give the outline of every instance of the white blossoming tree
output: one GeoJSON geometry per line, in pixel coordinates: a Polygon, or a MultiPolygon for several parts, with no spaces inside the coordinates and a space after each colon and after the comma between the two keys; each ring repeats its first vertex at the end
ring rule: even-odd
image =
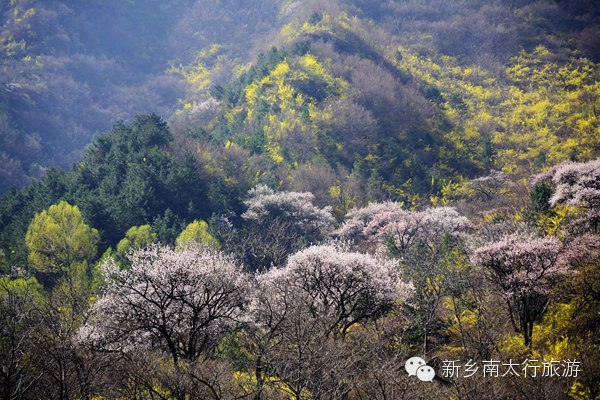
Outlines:
{"type": "Polygon", "coordinates": [[[403,209],[398,203],[387,202],[379,204],[371,204],[361,209],[353,210],[341,228],[336,231],[337,235],[343,238],[358,240],[360,247],[370,249],[385,249],[399,260],[415,287],[413,317],[414,324],[418,326],[419,336],[413,339],[422,341],[424,351],[428,349],[430,333],[442,318],[441,313],[442,299],[448,294],[460,296],[464,289],[465,277],[458,276],[467,272],[461,268],[455,268],[455,264],[462,263],[466,260],[463,238],[471,227],[469,220],[450,207],[442,207],[430,208],[423,211],[411,211],[403,209]]]}
{"type": "Polygon", "coordinates": [[[80,339],[101,350],[126,352],[142,348],[166,352],[176,365],[180,360],[194,361],[215,347],[222,335],[239,322],[242,315],[250,280],[241,267],[229,257],[212,248],[189,248],[179,251],[156,245],[130,255],[131,269],[121,270],[110,259],[103,264],[102,268],[107,285],[103,294],[93,307],[91,322],[84,326],[79,334],[80,339]]]}
{"type": "Polygon", "coordinates": [[[469,187],[478,194],[481,199],[488,201],[502,193],[512,186],[514,186],[514,184],[505,172],[498,170],[493,170],[487,175],[474,179],[470,182],[469,187]]]}
{"type": "Polygon", "coordinates": [[[408,291],[399,279],[398,265],[393,261],[365,254],[343,251],[331,245],[321,245],[308,248],[293,255],[289,258],[284,274],[278,273],[293,289],[305,294],[308,302],[306,305],[314,315],[325,323],[327,334],[345,334],[351,326],[364,320],[377,318],[390,308],[398,298],[400,290],[403,298],[408,291]]]}
{"type": "Polygon", "coordinates": [[[386,202],[384,203],[372,203],[365,207],[352,210],[348,215],[346,220],[339,229],[335,231],[335,235],[342,238],[356,241],[361,240],[388,246],[393,253],[403,255],[419,242],[431,245],[442,240],[445,235],[457,237],[461,235],[471,227],[469,220],[460,214],[452,207],[442,207],[430,208],[423,211],[410,211],[403,209],[399,203],[386,202]]]}
{"type": "Polygon", "coordinates": [[[330,244],[309,247],[290,256],[285,267],[272,269],[257,276],[257,288],[250,306],[250,316],[253,329],[247,331],[251,338],[255,374],[259,392],[266,391],[265,386],[275,378],[284,385],[287,390],[299,398],[309,393],[313,396],[338,397],[347,390],[350,380],[349,373],[361,357],[355,353],[362,351],[347,344],[353,330],[379,318],[397,304],[405,302],[412,292],[412,286],[401,281],[397,262],[370,255],[346,251],[330,244]]]}
{"type": "Polygon", "coordinates": [[[549,185],[551,190],[551,194],[548,200],[549,205],[553,207],[561,204],[565,204],[580,207],[585,211],[585,215],[574,223],[580,227],[585,227],[592,231],[600,232],[600,158],[586,163],[565,162],[554,167],[546,172],[535,177],[533,181],[534,185],[543,184],[549,185]]]}
{"type": "Polygon", "coordinates": [[[388,213],[395,214],[399,214],[404,212],[400,203],[388,201],[389,202],[377,203],[371,203],[364,207],[352,209],[347,215],[344,223],[334,233],[335,236],[355,242],[358,242],[367,240],[367,233],[365,232],[367,225],[379,215],[388,213]]]}
{"type": "Polygon", "coordinates": [[[282,265],[288,255],[295,251],[312,244],[320,242],[330,231],[335,221],[330,207],[320,208],[313,204],[314,196],[308,192],[277,192],[263,185],[258,185],[248,193],[249,197],[245,202],[247,209],[242,215],[245,227],[240,239],[243,244],[246,262],[255,270],[267,268],[273,265],[282,265]]]}

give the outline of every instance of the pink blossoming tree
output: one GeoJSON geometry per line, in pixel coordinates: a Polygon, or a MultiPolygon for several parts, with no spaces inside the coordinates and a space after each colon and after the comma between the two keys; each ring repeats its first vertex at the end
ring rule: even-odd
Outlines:
{"type": "Polygon", "coordinates": [[[352,240],[365,240],[387,246],[393,253],[401,256],[408,252],[418,241],[432,245],[441,241],[445,235],[459,237],[471,227],[469,220],[450,207],[442,207],[430,208],[423,211],[412,211],[404,210],[400,204],[392,202],[373,203],[363,208],[352,210],[344,223],[334,234],[340,237],[352,240]]]}
{"type": "Polygon", "coordinates": [[[559,239],[553,237],[541,238],[523,234],[515,233],[503,237],[499,240],[484,245],[476,249],[472,256],[472,261],[476,264],[486,268],[491,280],[496,286],[505,299],[515,331],[523,334],[524,341],[527,346],[531,346],[531,342],[534,324],[544,313],[550,297],[550,291],[554,284],[568,273],[569,257],[563,256],[563,245],[559,239]]]}
{"type": "Polygon", "coordinates": [[[369,223],[379,215],[388,213],[392,214],[404,212],[400,203],[399,203],[389,201],[381,203],[371,203],[365,207],[352,209],[346,216],[346,219],[342,226],[334,232],[334,235],[352,241],[366,240],[367,236],[365,232],[365,229],[369,223]]]}
{"type": "Polygon", "coordinates": [[[291,256],[283,273],[273,272],[282,275],[281,279],[285,279],[293,289],[305,294],[308,301],[307,306],[315,316],[323,319],[327,325],[327,334],[346,333],[351,326],[363,320],[378,317],[388,310],[399,297],[404,300],[410,291],[408,286],[400,280],[399,267],[394,261],[354,252],[345,252],[329,244],[307,248],[291,256]]]}
{"type": "Polygon", "coordinates": [[[276,377],[291,392],[300,397],[309,392],[316,397],[321,396],[337,398],[348,390],[349,378],[348,373],[359,360],[346,354],[349,350],[343,344],[354,327],[374,320],[382,316],[396,304],[405,302],[412,292],[412,285],[402,282],[396,262],[366,254],[350,252],[333,245],[321,245],[307,248],[290,256],[285,267],[272,269],[257,276],[257,288],[250,306],[251,330],[247,331],[251,338],[251,350],[254,354],[254,371],[260,392],[268,382],[267,376],[276,377]]]}
{"type": "Polygon", "coordinates": [[[413,211],[405,210],[397,203],[371,204],[364,208],[352,211],[347,220],[336,233],[343,238],[353,239],[366,244],[361,246],[368,248],[385,249],[393,256],[397,258],[415,286],[413,320],[422,334],[419,338],[422,342],[424,351],[428,349],[430,333],[441,317],[442,298],[450,292],[459,292],[464,289],[457,286],[456,282],[462,282],[466,280],[455,276],[461,272],[453,266],[454,260],[461,258],[464,251],[463,238],[471,227],[469,220],[450,207],[442,207],[430,208],[423,211],[413,211]]]}
{"type": "Polygon", "coordinates": [[[508,188],[515,185],[504,172],[499,170],[491,170],[489,174],[472,180],[468,186],[475,191],[482,199],[488,201],[504,191],[508,188]]]}
{"type": "Polygon", "coordinates": [[[554,167],[544,173],[534,177],[533,184],[549,184],[552,189],[552,193],[548,201],[551,206],[555,206],[559,204],[568,204],[581,207],[585,210],[585,214],[584,218],[575,222],[579,225],[584,225],[593,231],[599,231],[600,217],[600,158],[586,163],[565,162],[554,167]]]}

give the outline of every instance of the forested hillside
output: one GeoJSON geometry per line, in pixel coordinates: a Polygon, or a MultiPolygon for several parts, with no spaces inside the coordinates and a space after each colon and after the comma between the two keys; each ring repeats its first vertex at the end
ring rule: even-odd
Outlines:
{"type": "Polygon", "coordinates": [[[600,252],[600,10],[594,1],[454,1],[418,0],[360,1],[99,0],[89,1],[7,0],[0,4],[0,283],[0,397],[7,399],[195,399],[450,399],[459,398],[600,399],[600,252]],[[434,375],[406,373],[415,355],[434,375]]]}
{"type": "Polygon", "coordinates": [[[98,133],[107,131],[117,120],[129,120],[138,112],[155,112],[165,117],[170,116],[186,88],[180,77],[170,72],[170,68],[193,60],[198,52],[220,38],[234,44],[230,52],[233,63],[250,60],[247,49],[257,37],[257,31],[264,33],[269,29],[264,23],[277,15],[276,7],[265,2],[246,2],[239,6],[233,2],[179,0],[166,2],[149,0],[71,1],[7,0],[0,3],[0,161],[0,190],[4,192],[11,185],[21,186],[41,177],[50,166],[67,169],[81,158],[84,149],[98,133]],[[247,18],[246,27],[239,25],[240,18],[247,18]],[[224,32],[233,32],[229,38],[224,32]],[[220,25],[222,32],[214,30],[220,25]]]}
{"type": "MultiPolygon", "coordinates": [[[[371,160],[375,156],[351,138],[340,152],[335,149],[341,140],[328,133],[337,122],[327,117],[330,112],[351,113],[362,121],[360,137],[377,133],[389,137],[391,125],[403,121],[393,134],[409,141],[418,135],[417,159],[410,161],[411,168],[419,171],[413,179],[421,192],[431,175],[442,175],[468,153],[466,162],[455,167],[471,170],[488,167],[503,144],[511,148],[507,169],[538,169],[555,162],[565,152],[572,158],[579,148],[567,139],[582,138],[593,153],[594,109],[597,100],[598,12],[593,1],[436,2],[432,1],[362,3],[358,1],[328,2],[253,1],[240,4],[228,1],[180,0],[166,3],[150,1],[69,1],[9,0],[0,7],[1,110],[1,191],[41,177],[50,166],[66,169],[81,158],[82,150],[98,133],[107,131],[117,120],[130,120],[137,111],[154,112],[167,118],[179,107],[178,127],[183,130],[206,129],[210,99],[218,99],[230,119],[247,108],[260,108],[250,118],[269,119],[263,103],[274,99],[261,91],[254,100],[246,99],[247,86],[267,76],[288,53],[292,62],[290,76],[282,76],[283,82],[302,95],[304,115],[309,104],[316,106],[310,124],[317,127],[310,131],[349,168],[360,158],[359,167],[379,169],[386,181],[398,165],[381,166],[371,160]],[[443,165],[433,167],[430,158],[438,155],[438,146],[444,146],[443,165]],[[514,131],[524,138],[518,143],[504,143],[514,131]],[[279,54],[255,63],[261,52],[267,58],[275,45],[279,54]],[[224,102],[219,89],[231,85],[224,102]],[[312,56],[317,64],[303,66],[312,56]],[[539,146],[537,154],[526,147],[539,146]],[[549,113],[553,120],[540,122],[549,113]],[[310,88],[326,84],[313,93],[310,88]],[[322,83],[329,76],[335,81],[322,83]]],[[[218,140],[226,139],[223,131],[234,127],[219,124],[218,140]]],[[[257,128],[247,127],[253,131],[246,140],[257,140],[257,128]]],[[[292,117],[284,113],[278,120],[292,117]]]]}

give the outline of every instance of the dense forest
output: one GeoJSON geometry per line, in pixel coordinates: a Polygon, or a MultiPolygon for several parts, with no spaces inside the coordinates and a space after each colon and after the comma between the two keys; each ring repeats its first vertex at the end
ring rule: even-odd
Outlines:
{"type": "Polygon", "coordinates": [[[593,0],[456,0],[321,1],[139,0],[6,0],[0,4],[0,393],[2,399],[557,399],[600,400],[600,10],[593,0]]]}

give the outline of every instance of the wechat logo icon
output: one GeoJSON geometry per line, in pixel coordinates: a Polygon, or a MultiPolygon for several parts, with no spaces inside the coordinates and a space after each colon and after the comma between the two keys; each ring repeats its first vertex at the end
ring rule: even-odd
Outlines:
{"type": "Polygon", "coordinates": [[[412,357],[407,360],[405,364],[405,368],[409,376],[417,376],[418,379],[422,381],[431,382],[435,376],[435,372],[434,369],[426,364],[425,360],[419,357],[412,357]]]}

